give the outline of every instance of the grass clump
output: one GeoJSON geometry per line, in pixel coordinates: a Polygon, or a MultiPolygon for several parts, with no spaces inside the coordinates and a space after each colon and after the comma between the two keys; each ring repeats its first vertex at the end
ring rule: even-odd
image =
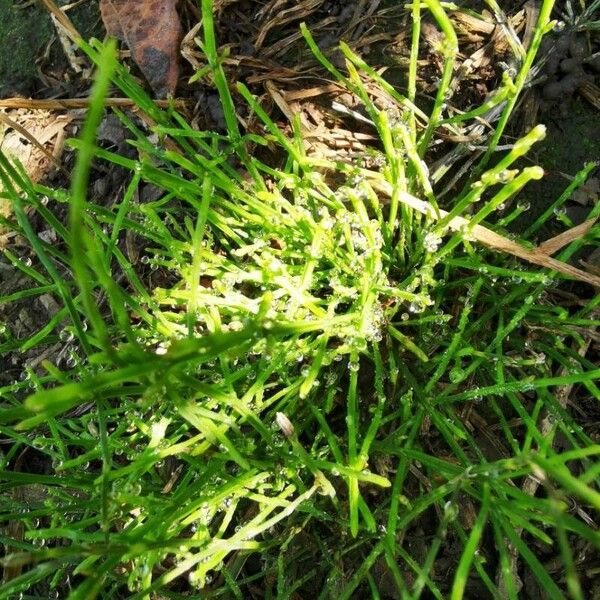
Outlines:
{"type": "MultiPolygon", "coordinates": [[[[477,223],[505,233],[493,219],[496,209],[542,172],[538,167],[516,168],[515,164],[545,132],[537,126],[487,168],[547,26],[551,2],[544,2],[536,35],[514,83],[507,78],[498,92],[499,124],[471,180],[450,199],[439,202],[425,161],[437,128],[480,116],[496,103],[458,119],[444,118],[444,99],[452,82],[456,45],[450,22],[438,1],[425,2],[446,35],[446,68],[430,115],[416,107],[416,52],[412,59],[408,96],[398,94],[344,44],[347,75],[330,64],[304,28],[307,44],[335,77],[362,100],[382,145],[361,163],[340,163],[306,154],[299,126],[285,137],[241,83],[237,90],[264,127],[264,134],[242,134],[216,48],[209,0],[203,1],[204,51],[222,103],[229,134],[196,131],[175,111],[159,111],[115,61],[112,47],[86,47],[99,68],[93,104],[77,148],[78,160],[70,192],[31,184],[17,166],[0,156],[0,176],[16,211],[15,229],[30,242],[37,259],[33,265],[6,254],[35,284],[1,301],[7,302],[51,292],[64,306],[51,321],[29,339],[15,339],[6,326],[0,352],[28,351],[60,340],[70,351],[63,366],[46,359],[24,370],[23,379],[2,388],[2,435],[7,441],[2,470],[5,571],[2,598],[21,593],[76,598],[179,598],[201,590],[202,597],[291,598],[297,593],[324,598],[461,598],[467,593],[517,598],[525,576],[552,598],[583,597],[573,547],[598,547],[598,535],[587,517],[600,507],[595,457],[599,450],[560,397],[575,387],[597,401],[599,369],[585,357],[581,328],[597,325],[598,296],[565,308],[554,304],[548,294],[561,278],[478,246],[473,235],[477,223]],[[97,147],[93,141],[110,81],[120,87],[153,121],[150,133],[123,111],[114,109],[139,153],[137,161],[97,147]],[[109,207],[86,200],[91,161],[112,163],[130,172],[127,190],[109,207]],[[52,246],[39,238],[28,217],[34,211],[63,242],[52,246]],[[279,168],[263,163],[250,150],[252,145],[276,147],[283,156],[279,168]],[[562,563],[559,577],[544,564],[542,549],[556,548],[562,563]],[[158,199],[138,204],[136,192],[149,183],[162,191],[158,199]],[[387,109],[377,104],[368,90],[373,83],[389,95],[387,109]],[[144,250],[137,262],[122,241],[132,236],[144,250]],[[70,217],[66,226],[55,215],[66,203],[70,217]],[[462,230],[450,227],[455,216],[467,219],[462,230]],[[26,463],[34,456],[43,464],[37,469],[26,463]]],[[[596,235],[598,228],[560,251],[564,261],[596,235]]],[[[422,6],[412,6],[417,41],[422,6]]],[[[550,215],[543,214],[529,229],[532,236],[550,215]]]]}

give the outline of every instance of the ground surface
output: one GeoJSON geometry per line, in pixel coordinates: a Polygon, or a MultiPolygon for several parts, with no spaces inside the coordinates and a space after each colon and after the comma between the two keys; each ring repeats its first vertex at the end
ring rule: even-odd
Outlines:
{"type": "MultiPolygon", "coordinates": [[[[0,0],[0,47],[3,51],[0,56],[0,97],[7,97],[17,95],[42,97],[46,87],[63,83],[65,78],[75,78],[75,74],[67,71],[67,60],[57,39],[56,30],[47,10],[39,3],[13,0],[0,0]]],[[[70,11],[71,18],[85,36],[102,36],[97,1],[86,2],[70,11]]],[[[59,0],[58,5],[66,5],[65,0],[59,0]]]]}
{"type": "MultiPolygon", "coordinates": [[[[535,211],[542,211],[556,199],[557,191],[565,188],[570,181],[569,177],[573,177],[582,169],[583,165],[592,161],[597,161],[600,156],[600,117],[597,109],[581,98],[575,97],[562,107],[548,108],[539,117],[548,126],[548,136],[530,157],[545,169],[546,175],[543,180],[534,183],[524,191],[535,211]]],[[[571,203],[573,218],[577,220],[578,211],[575,203],[571,203]]],[[[591,179],[598,181],[598,172],[591,179]]],[[[593,191],[589,200],[595,199],[593,191]]],[[[591,186],[597,185],[593,181],[591,186]]]]}

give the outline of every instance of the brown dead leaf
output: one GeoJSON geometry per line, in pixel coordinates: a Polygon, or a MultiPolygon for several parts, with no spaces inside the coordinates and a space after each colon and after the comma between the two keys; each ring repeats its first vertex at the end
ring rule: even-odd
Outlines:
{"type": "Polygon", "coordinates": [[[176,8],[176,0],[100,0],[100,9],[103,21],[109,34],[126,43],[131,51],[133,58],[140,68],[157,96],[161,98],[174,95],[179,75],[179,53],[182,36],[182,28],[176,8]]]}
{"type": "MultiPolygon", "coordinates": [[[[39,182],[55,168],[63,168],[60,159],[64,140],[67,134],[65,130],[74,117],[69,114],[58,116],[48,111],[33,111],[25,109],[8,111],[0,110],[0,151],[12,160],[17,160],[23,167],[33,182],[39,182]]],[[[0,216],[8,217],[13,213],[10,201],[2,197],[3,187],[0,183],[0,216]]],[[[6,244],[10,233],[0,224],[0,251],[6,244]]]]}

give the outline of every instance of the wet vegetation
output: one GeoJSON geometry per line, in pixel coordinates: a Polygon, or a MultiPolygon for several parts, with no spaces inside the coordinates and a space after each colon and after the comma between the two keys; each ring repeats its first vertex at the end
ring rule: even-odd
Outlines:
{"type": "MultiPolygon", "coordinates": [[[[285,92],[268,82],[266,100],[251,77],[231,77],[240,66],[219,37],[228,13],[221,3],[203,0],[195,10],[197,63],[192,83],[203,82],[201,105],[214,126],[200,127],[174,99],[157,105],[117,56],[114,43],[79,40],[80,48],[97,70],[82,129],[69,143],[68,177],[33,182],[19,163],[0,152],[0,180],[12,213],[0,220],[11,233],[0,270],[0,360],[1,514],[4,550],[1,598],[450,598],[576,598],[599,594],[598,385],[599,273],[591,258],[598,249],[596,162],[577,163],[570,179],[550,164],[552,151],[543,117],[558,98],[594,86],[600,2],[574,7],[543,0],[532,13],[509,18],[493,1],[457,9],[433,0],[407,5],[392,14],[407,26],[395,43],[391,74],[372,67],[361,42],[326,44],[311,18],[320,10],[341,19],[338,3],[307,3],[294,42],[311,73],[335,88],[335,104],[292,104],[315,87],[285,92]],[[498,34],[505,63],[497,74],[482,51],[470,85],[463,48],[486,31],[498,34]],[[551,93],[574,73],[579,78],[571,91],[551,93]],[[537,193],[548,175],[555,177],[541,204],[537,193]],[[528,95],[536,93],[542,110],[526,110],[528,95]]],[[[271,54],[289,21],[260,30],[271,54]]]]}

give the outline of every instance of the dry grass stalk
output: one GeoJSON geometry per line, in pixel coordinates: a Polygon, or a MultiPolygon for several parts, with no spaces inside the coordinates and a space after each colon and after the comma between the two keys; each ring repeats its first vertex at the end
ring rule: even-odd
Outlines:
{"type": "MultiPolygon", "coordinates": [[[[63,110],[84,109],[89,107],[91,98],[55,99],[41,100],[15,97],[0,100],[0,109],[56,110],[63,110]]],[[[191,102],[184,100],[154,100],[158,107],[167,108],[174,105],[176,109],[184,109],[190,106],[191,102]]],[[[105,104],[109,107],[135,107],[135,103],[130,98],[107,98],[105,104]]]]}
{"type": "Polygon", "coordinates": [[[586,221],[576,226],[571,228],[564,232],[545,241],[538,246],[538,250],[550,256],[559,251],[559,250],[573,241],[583,238],[591,229],[598,219],[594,218],[586,221]]]}
{"type": "Polygon", "coordinates": [[[261,48],[269,31],[273,28],[278,26],[282,26],[290,22],[303,19],[308,16],[322,4],[325,0],[305,0],[291,8],[280,11],[277,15],[266,22],[261,28],[257,36],[255,43],[255,49],[261,48]]]}
{"type": "Polygon", "coordinates": [[[581,95],[591,104],[600,111],[600,87],[589,81],[583,83],[578,90],[581,95]]]}
{"type": "MultiPolygon", "coordinates": [[[[472,238],[478,242],[495,251],[502,252],[515,256],[533,264],[541,266],[594,286],[600,288],[600,278],[566,263],[552,258],[537,248],[530,249],[491,230],[481,225],[471,225],[468,219],[461,217],[455,217],[448,223],[448,228],[454,231],[462,231],[466,228],[472,238]]],[[[399,196],[399,201],[424,214],[435,220],[439,219],[430,204],[403,191],[399,196]]],[[[379,180],[371,182],[373,187],[391,197],[392,189],[389,183],[379,180]]],[[[440,218],[445,217],[448,213],[440,209],[440,218]]]]}

